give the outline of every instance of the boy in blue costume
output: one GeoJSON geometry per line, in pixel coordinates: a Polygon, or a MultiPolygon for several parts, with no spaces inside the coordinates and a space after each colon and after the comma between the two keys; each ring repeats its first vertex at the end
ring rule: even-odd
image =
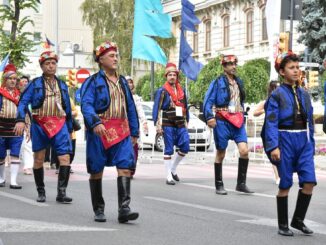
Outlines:
{"type": "Polygon", "coordinates": [[[33,172],[38,194],[37,202],[46,202],[44,179],[44,171],[43,166],[46,149],[50,144],[56,151],[60,164],[60,168],[58,177],[57,194],[56,201],[60,203],[68,203],[72,202],[72,198],[66,196],[66,189],[68,184],[70,173],[70,154],[72,150],[70,135],[72,131],[72,121],[70,101],[66,83],[58,79],[55,75],[57,68],[58,57],[53,51],[44,51],[39,58],[39,63],[43,72],[42,76],[34,79],[26,88],[22,94],[19,102],[17,114],[17,122],[15,128],[16,135],[22,135],[25,127],[25,116],[28,111],[27,107],[31,104],[32,110],[31,136],[32,140],[32,149],[34,153],[34,161],[33,172]]]}
{"type": "Polygon", "coordinates": [[[292,227],[301,231],[306,234],[313,234],[312,230],[305,226],[304,219],[311,199],[313,188],[317,184],[315,175],[314,158],[315,144],[314,137],[313,110],[309,94],[303,89],[295,85],[300,76],[299,63],[299,58],[290,51],[288,53],[280,54],[275,61],[275,68],[280,75],[284,78],[284,83],[273,92],[266,102],[265,107],[265,119],[262,134],[261,133],[265,151],[272,163],[277,166],[280,178],[279,190],[277,197],[277,206],[279,234],[285,236],[293,236],[293,232],[288,228],[288,194],[293,182],[292,178],[295,171],[298,175],[300,188],[295,209],[291,224],[292,227]]]}
{"type": "Polygon", "coordinates": [[[189,137],[187,129],[187,124],[189,121],[189,113],[187,105],[187,99],[184,91],[179,83],[178,78],[179,71],[177,69],[176,65],[172,63],[167,63],[165,71],[165,76],[167,80],[163,86],[156,91],[153,110],[153,119],[158,134],[163,135],[165,148],[164,149],[164,162],[167,173],[167,177],[166,184],[171,185],[175,185],[175,181],[180,181],[180,180],[176,172],[177,167],[189,150],[189,137]],[[174,144],[180,149],[177,154],[172,163],[172,156],[174,153],[174,144]],[[162,112],[162,119],[161,116],[161,110],[162,112]]]}
{"type": "Polygon", "coordinates": [[[222,175],[222,163],[224,159],[229,140],[234,140],[238,147],[240,157],[238,163],[238,175],[236,189],[237,191],[247,193],[254,193],[246,186],[246,176],[249,162],[248,155],[247,135],[246,133],[243,113],[244,111],[244,105],[245,95],[243,83],[235,74],[238,58],[234,55],[225,55],[221,57],[221,63],[225,73],[212,81],[206,93],[203,106],[204,116],[208,126],[213,129],[215,145],[217,150],[214,166],[215,172],[215,180],[216,194],[226,195],[227,191],[225,190],[222,175]]]}
{"type": "Polygon", "coordinates": [[[87,170],[90,175],[89,180],[93,210],[95,214],[94,219],[97,222],[105,222],[106,218],[104,212],[105,204],[102,194],[102,183],[103,171],[105,166],[116,166],[118,174],[117,180],[119,213],[118,220],[121,223],[125,223],[131,220],[136,220],[140,214],[130,211],[130,189],[131,169],[134,164],[134,160],[133,145],[137,143],[137,139],[139,134],[139,128],[138,117],[132,95],[125,78],[117,74],[118,64],[118,47],[113,43],[107,41],[98,46],[94,52],[95,60],[99,65],[100,71],[89,78],[83,83],[82,90],[81,109],[87,130],[86,135],[87,140],[86,151],[87,170]]]}

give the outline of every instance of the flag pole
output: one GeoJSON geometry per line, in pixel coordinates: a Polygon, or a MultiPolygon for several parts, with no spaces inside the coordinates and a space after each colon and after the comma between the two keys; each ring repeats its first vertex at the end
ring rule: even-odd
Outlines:
{"type": "Polygon", "coordinates": [[[154,63],[155,62],[151,61],[151,101],[154,101],[154,63]]]}
{"type": "Polygon", "coordinates": [[[189,95],[188,88],[188,79],[186,76],[185,84],[185,88],[187,101],[189,99],[188,96],[189,95]]]}

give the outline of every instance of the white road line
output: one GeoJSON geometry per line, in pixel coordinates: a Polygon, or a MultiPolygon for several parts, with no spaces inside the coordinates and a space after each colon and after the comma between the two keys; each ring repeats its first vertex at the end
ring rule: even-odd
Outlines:
{"type": "Polygon", "coordinates": [[[173,200],[164,198],[148,196],[144,196],[144,198],[157,201],[184,206],[190,207],[198,209],[210,211],[219,213],[228,214],[235,216],[238,216],[251,219],[257,219],[262,218],[262,217],[239,212],[235,211],[228,210],[224,209],[220,209],[212,207],[189,203],[178,201],[173,200]]]}
{"type": "MultiPolygon", "coordinates": [[[[229,210],[216,208],[208,206],[198,205],[200,204],[194,204],[187,202],[183,202],[164,198],[149,196],[144,196],[145,199],[147,199],[161,202],[194,208],[207,211],[231,215],[245,218],[247,219],[235,220],[238,222],[246,223],[256,225],[262,225],[266,226],[277,227],[277,220],[275,219],[268,218],[261,216],[253,215],[245,213],[229,210]]],[[[326,235],[326,225],[305,219],[305,224],[309,227],[316,233],[322,234],[326,235]]]]}
{"type": "MultiPolygon", "coordinates": [[[[248,194],[239,192],[234,190],[229,189],[225,189],[229,192],[237,193],[242,195],[246,195],[255,196],[271,198],[275,198],[276,195],[272,195],[261,193],[256,193],[248,194]]],[[[194,183],[183,183],[181,184],[195,187],[210,189],[216,190],[215,189],[215,187],[211,186],[198,184],[194,183]]]]}
{"type": "Polygon", "coordinates": [[[6,218],[0,217],[0,233],[3,232],[56,232],[79,231],[115,231],[118,229],[112,229],[96,227],[80,226],[68,225],[59,223],[41,222],[43,221],[28,220],[20,219],[6,218]]]}
{"type": "Polygon", "coordinates": [[[0,196],[2,196],[17,200],[28,204],[40,207],[45,207],[49,206],[48,204],[44,203],[35,202],[37,201],[35,200],[30,199],[20,196],[5,192],[0,191],[0,196]]]}

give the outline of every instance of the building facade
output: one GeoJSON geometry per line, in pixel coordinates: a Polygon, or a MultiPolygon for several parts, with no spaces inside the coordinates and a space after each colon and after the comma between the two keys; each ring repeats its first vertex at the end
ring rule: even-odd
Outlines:
{"type": "MultiPolygon", "coordinates": [[[[34,26],[28,24],[23,31],[27,31],[33,33],[34,42],[40,42],[45,40],[46,35],[56,46],[51,48],[59,54],[58,70],[57,75],[66,75],[68,69],[77,68],[84,68],[88,69],[92,72],[95,72],[96,68],[92,58],[93,42],[93,36],[91,28],[83,23],[82,18],[82,11],[79,9],[84,0],[71,0],[67,1],[63,0],[53,0],[49,1],[41,1],[38,7],[38,11],[28,10],[22,12],[20,17],[29,16],[34,22],[34,26]]],[[[29,53],[28,54],[31,63],[26,64],[23,72],[33,77],[41,75],[41,70],[38,63],[39,56],[44,49],[41,45],[36,45],[34,51],[29,53]]],[[[9,31],[11,27],[10,23],[6,23],[5,28],[9,31]]],[[[9,0],[0,0],[0,3],[4,4],[8,4],[9,0]]]]}
{"type": "MultiPolygon", "coordinates": [[[[198,26],[198,33],[188,32],[186,34],[187,40],[193,50],[193,57],[204,64],[206,64],[212,59],[222,54],[236,54],[239,59],[239,63],[242,64],[246,61],[258,58],[264,58],[268,59],[269,53],[269,46],[267,34],[265,8],[267,0],[190,0],[195,6],[195,10],[196,16],[202,21],[198,26]]],[[[178,63],[179,55],[180,26],[181,24],[181,0],[164,0],[163,4],[165,12],[171,14],[173,22],[172,31],[177,40],[177,44],[170,56],[171,61],[178,63]]],[[[298,53],[303,52],[304,46],[297,43],[298,34],[294,27],[293,44],[293,50],[298,53]]],[[[280,32],[289,31],[289,25],[288,21],[281,21],[280,32]]]]}

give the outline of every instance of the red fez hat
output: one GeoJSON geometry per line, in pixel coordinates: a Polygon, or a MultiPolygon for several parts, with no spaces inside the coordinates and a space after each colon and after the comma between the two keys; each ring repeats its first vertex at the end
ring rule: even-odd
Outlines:
{"type": "Polygon", "coordinates": [[[107,41],[96,47],[96,49],[94,51],[94,58],[96,62],[98,62],[100,57],[107,53],[108,52],[113,50],[117,52],[118,52],[118,48],[116,44],[113,42],[107,41]]]}
{"type": "Polygon", "coordinates": [[[46,51],[44,52],[40,55],[39,62],[41,66],[43,62],[47,60],[52,59],[56,60],[57,63],[58,61],[58,56],[52,51],[46,51]]]}
{"type": "Polygon", "coordinates": [[[290,56],[297,57],[297,55],[290,50],[287,52],[285,52],[278,55],[275,60],[274,67],[277,72],[279,72],[281,65],[281,64],[285,58],[290,57],[290,56]]]}
{"type": "Polygon", "coordinates": [[[177,74],[178,76],[179,72],[176,65],[173,63],[167,63],[166,67],[165,68],[165,76],[169,75],[168,74],[168,73],[173,72],[177,74]]]}

